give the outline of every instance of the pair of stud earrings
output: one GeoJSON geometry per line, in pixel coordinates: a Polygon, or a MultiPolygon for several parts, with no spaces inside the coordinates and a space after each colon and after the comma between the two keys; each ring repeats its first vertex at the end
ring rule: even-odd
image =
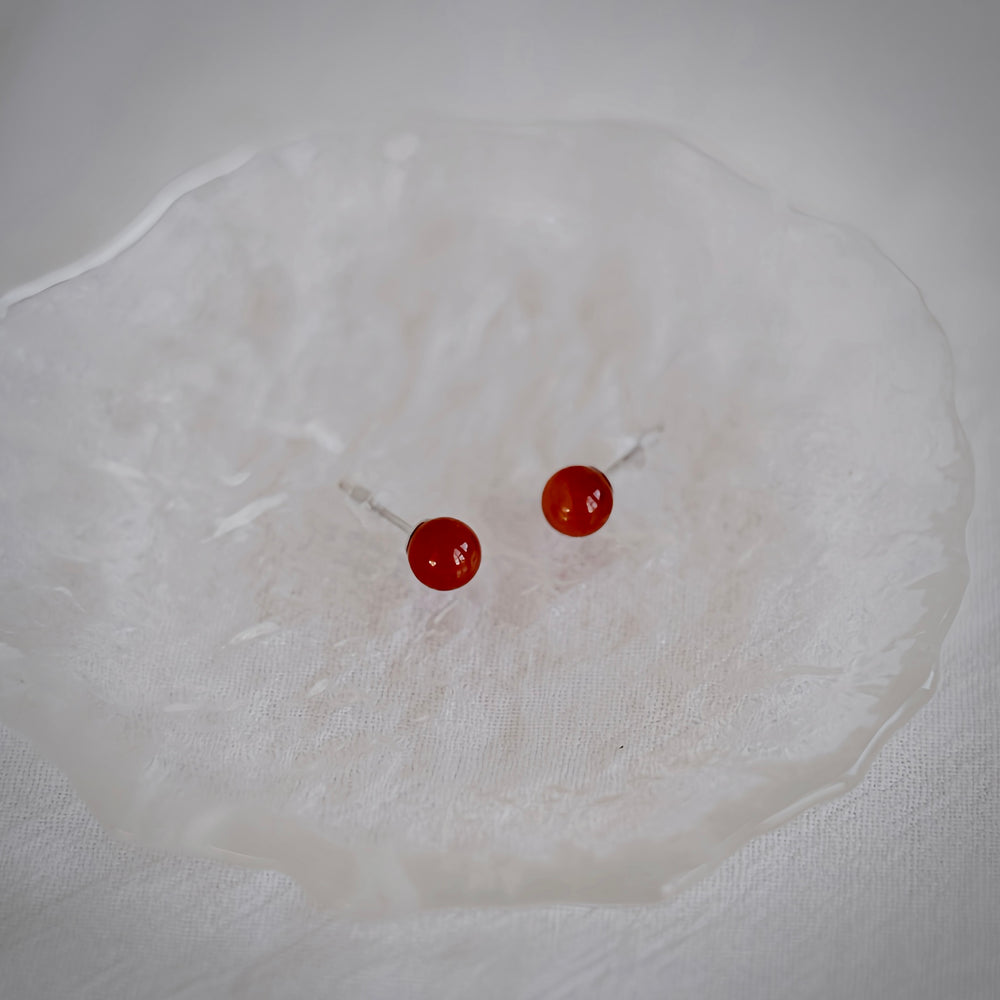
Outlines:
{"type": "MultiPolygon", "coordinates": [[[[474,530],[462,521],[451,517],[437,517],[424,520],[413,526],[380,504],[368,489],[342,480],[339,485],[353,501],[364,505],[408,534],[406,552],[409,565],[416,579],[429,588],[441,591],[454,590],[470,582],[478,571],[481,560],[481,545],[474,530]]],[[[546,520],[556,530],[571,537],[583,537],[597,532],[609,519],[613,506],[613,491],[608,474],[627,462],[642,448],[645,435],[628,452],[603,471],[593,467],[578,465],[562,468],[547,480],[541,496],[541,507],[546,520]]]]}

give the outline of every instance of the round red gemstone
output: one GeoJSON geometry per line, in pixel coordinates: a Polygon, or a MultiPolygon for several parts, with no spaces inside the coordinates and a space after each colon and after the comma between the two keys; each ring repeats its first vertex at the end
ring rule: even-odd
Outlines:
{"type": "Polygon", "coordinates": [[[547,482],[542,493],[542,510],[549,524],[563,534],[579,537],[594,533],[606,523],[612,511],[613,497],[611,485],[607,477],[595,467],[571,466],[557,471],[547,482]]]}
{"type": "Polygon", "coordinates": [[[430,588],[442,591],[452,590],[467,584],[475,575],[481,562],[481,547],[475,532],[462,521],[448,517],[440,517],[423,521],[416,526],[407,543],[406,551],[411,570],[419,581],[430,588]]]}

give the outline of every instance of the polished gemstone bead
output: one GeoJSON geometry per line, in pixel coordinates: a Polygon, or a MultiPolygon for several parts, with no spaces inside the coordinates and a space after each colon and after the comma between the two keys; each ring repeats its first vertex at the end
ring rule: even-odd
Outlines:
{"type": "Polygon", "coordinates": [[[407,557],[412,571],[418,580],[429,588],[442,591],[452,590],[467,584],[475,575],[481,562],[481,546],[475,532],[462,521],[448,517],[439,517],[420,522],[411,534],[406,547],[407,557]]]}
{"type": "Polygon", "coordinates": [[[606,476],[596,468],[584,466],[570,466],[557,471],[547,482],[542,493],[542,507],[544,515],[551,526],[564,534],[578,537],[594,533],[606,523],[612,511],[613,499],[611,484],[606,476]]]}

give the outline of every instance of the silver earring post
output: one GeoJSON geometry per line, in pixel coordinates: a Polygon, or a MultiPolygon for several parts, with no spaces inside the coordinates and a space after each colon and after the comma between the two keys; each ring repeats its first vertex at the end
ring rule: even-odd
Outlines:
{"type": "Polygon", "coordinates": [[[663,425],[657,425],[642,433],[638,438],[632,447],[603,470],[603,473],[608,476],[617,469],[621,468],[629,462],[638,454],[643,451],[648,440],[657,435],[663,431],[663,425]]]}
{"type": "Polygon", "coordinates": [[[364,487],[346,480],[341,480],[338,484],[339,488],[345,492],[352,501],[369,509],[401,530],[409,536],[413,533],[415,527],[379,503],[372,492],[364,487]]]}

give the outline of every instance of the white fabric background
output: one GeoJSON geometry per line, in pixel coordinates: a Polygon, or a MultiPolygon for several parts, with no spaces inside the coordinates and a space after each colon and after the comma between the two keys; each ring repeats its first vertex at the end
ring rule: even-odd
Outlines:
{"type": "Polygon", "coordinates": [[[991,998],[1000,994],[1000,408],[997,398],[1000,226],[1000,5],[990,2],[765,3],[496,5],[393,5],[177,3],[42,0],[0,10],[0,286],[6,288],[62,265],[111,236],[173,175],[239,143],[277,137],[321,122],[401,106],[515,117],[611,115],[665,119],[810,211],[862,227],[920,284],[954,343],[959,407],[977,462],[977,503],[968,533],[973,582],[943,653],[938,693],[913,722],[891,740],[857,790],[752,843],[704,881],[661,906],[441,912],[364,923],[310,911],[285,877],[156,855],[117,843],[96,826],[65,781],[16,734],[4,731],[0,748],[0,997],[11,997],[546,997],[991,998]]]}

